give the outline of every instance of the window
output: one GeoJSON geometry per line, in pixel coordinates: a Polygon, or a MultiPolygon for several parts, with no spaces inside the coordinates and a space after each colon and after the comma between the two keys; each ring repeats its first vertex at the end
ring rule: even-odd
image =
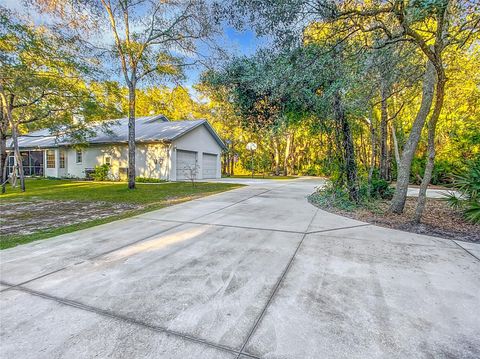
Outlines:
{"type": "Polygon", "coordinates": [[[55,160],[56,162],[55,155],[55,151],[53,150],[47,150],[46,156],[47,160],[47,168],[55,168],[55,160]]]}
{"type": "Polygon", "coordinates": [[[64,169],[65,167],[65,151],[60,151],[59,156],[59,168],[64,169]]]}
{"type": "Polygon", "coordinates": [[[13,173],[15,165],[15,159],[13,155],[10,155],[8,158],[8,172],[9,174],[13,173]]]}
{"type": "Polygon", "coordinates": [[[76,150],[76,163],[79,164],[83,162],[83,154],[82,150],[76,150]]]}
{"type": "Polygon", "coordinates": [[[106,156],[104,160],[104,161],[106,165],[111,166],[111,158],[112,157],[106,156]]]}

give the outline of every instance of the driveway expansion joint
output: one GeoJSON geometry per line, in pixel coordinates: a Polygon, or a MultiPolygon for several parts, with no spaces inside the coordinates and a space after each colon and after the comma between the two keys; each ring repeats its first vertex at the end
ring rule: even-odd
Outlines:
{"type": "MultiPolygon", "coordinates": [[[[158,235],[168,231],[179,227],[187,223],[183,223],[178,221],[166,220],[161,221],[166,222],[178,223],[178,224],[168,228],[142,238],[113,249],[109,250],[93,256],[87,258],[76,263],[70,264],[58,269],[16,284],[11,284],[9,288],[0,289],[0,293],[7,290],[26,284],[30,283],[36,280],[41,279],[69,268],[73,267],[78,264],[89,260],[93,260],[103,256],[136,244],[154,237],[158,235]]],[[[199,218],[213,214],[242,202],[259,195],[273,190],[273,188],[258,193],[243,199],[230,204],[226,206],[194,218],[193,220],[199,219],[199,218]]],[[[137,216],[126,219],[122,219],[121,221],[130,220],[140,220],[143,218],[137,216]]]]}
{"type": "Polygon", "coordinates": [[[455,241],[456,240],[450,240],[452,241],[459,247],[472,256],[479,261],[480,261],[480,258],[478,257],[467,249],[462,246],[455,241]]]}
{"type": "Polygon", "coordinates": [[[297,254],[307,235],[308,230],[317,214],[319,209],[317,209],[312,217],[308,226],[307,227],[307,232],[304,233],[297,246],[294,252],[282,273],[276,283],[267,301],[260,314],[255,321],[254,324],[241,348],[239,353],[236,359],[239,359],[242,354],[247,354],[245,352],[245,348],[258,327],[264,316],[270,304],[277,293],[280,287],[291,267],[297,254]]]}
{"type": "MultiPolygon", "coordinates": [[[[198,338],[159,326],[151,324],[126,316],[122,315],[106,310],[89,305],[87,305],[77,301],[55,296],[23,286],[18,285],[10,288],[19,291],[48,300],[54,301],[62,305],[63,305],[85,311],[133,325],[139,326],[152,331],[180,338],[187,341],[203,345],[234,354],[243,355],[239,351],[233,348],[223,345],[210,342],[204,339],[198,338]]],[[[255,359],[260,359],[259,357],[249,354],[248,355],[249,357],[255,359]]]]}
{"type": "MultiPolygon", "coordinates": [[[[283,217],[276,218],[275,222],[262,221],[262,214],[265,208],[275,210],[277,202],[269,200],[268,205],[256,207],[256,213],[249,214],[246,221],[236,221],[235,213],[242,212],[244,205],[234,207],[237,204],[256,197],[252,202],[257,203],[267,197],[276,197],[273,194],[288,191],[289,182],[284,185],[268,189],[255,187],[253,191],[236,192],[240,195],[225,197],[221,200],[206,206],[201,205],[198,211],[194,203],[174,209],[166,217],[162,211],[146,213],[145,215],[160,218],[132,217],[121,221],[135,220],[127,223],[127,227],[132,230],[133,234],[128,233],[122,237],[122,242],[118,243],[113,235],[109,234],[96,238],[97,232],[86,236],[90,238],[81,245],[80,249],[90,243],[92,239],[108,242],[106,246],[98,246],[96,251],[107,251],[96,255],[94,251],[81,252],[68,250],[68,252],[61,251],[62,257],[52,255],[48,250],[57,245],[56,241],[46,247],[48,260],[54,262],[38,267],[34,267],[26,273],[20,273],[21,277],[16,276],[18,283],[29,276],[39,276],[22,283],[16,284],[5,282],[0,279],[2,286],[0,293],[2,298],[14,302],[15,306],[10,312],[6,312],[6,318],[10,325],[7,337],[13,354],[19,351],[19,339],[30,341],[30,327],[30,323],[20,322],[23,316],[18,316],[14,310],[20,305],[24,305],[25,312],[29,315],[38,311],[36,307],[52,308],[53,313],[68,314],[59,318],[70,322],[72,317],[83,318],[89,314],[93,322],[105,322],[110,326],[123,328],[125,326],[134,331],[145,331],[145,335],[155,341],[165,341],[168,350],[173,350],[171,357],[195,357],[195,351],[212,350],[220,357],[226,356],[239,359],[260,359],[266,356],[285,357],[322,357],[329,354],[325,350],[331,342],[339,352],[368,356],[369,348],[357,346],[348,341],[339,343],[338,338],[328,336],[332,331],[327,328],[323,333],[315,332],[315,316],[308,308],[302,307],[302,303],[297,303],[294,312],[286,318],[286,322],[279,323],[277,328],[278,315],[285,313],[285,299],[294,299],[299,290],[318,290],[318,288],[310,288],[311,282],[316,282],[316,276],[297,288],[291,288],[290,284],[296,280],[298,275],[304,275],[302,264],[310,260],[311,251],[320,248],[321,258],[313,262],[309,262],[308,271],[315,272],[326,262],[322,255],[322,249],[334,248],[339,252],[328,253],[336,257],[337,264],[341,267],[345,260],[350,260],[347,255],[343,256],[341,243],[352,243],[353,248],[351,252],[355,254],[357,249],[361,252],[365,247],[374,251],[365,256],[365,268],[372,263],[377,260],[376,254],[390,256],[406,249],[402,246],[410,247],[406,260],[393,269],[387,264],[379,268],[386,270],[386,274],[391,274],[391,282],[388,277],[388,289],[398,291],[399,285],[403,284],[405,280],[419,279],[418,293],[408,293],[416,298],[418,294],[426,295],[427,300],[418,303],[419,307],[411,310],[408,303],[401,307],[410,315],[423,319],[426,312],[427,319],[431,320],[430,313],[436,314],[433,319],[438,320],[439,338],[443,339],[446,335],[455,334],[452,343],[446,343],[446,350],[456,357],[463,357],[457,348],[466,343],[471,353],[475,356],[478,341],[472,333],[472,329],[478,328],[474,318],[469,312],[475,308],[475,300],[478,289],[478,280],[473,271],[466,272],[466,269],[477,268],[479,256],[475,248],[468,246],[463,247],[461,242],[454,241],[456,245],[451,245],[448,240],[440,241],[424,239],[412,233],[412,238],[389,236],[387,231],[381,231],[377,226],[367,223],[344,221],[329,218],[323,219],[320,210],[314,207],[309,209],[299,222],[290,216],[288,226],[284,226],[283,217]],[[257,289],[262,291],[262,295],[254,298],[255,302],[255,311],[249,313],[248,317],[242,315],[242,323],[236,321],[234,316],[221,328],[213,328],[214,332],[197,331],[196,328],[201,328],[201,324],[211,325],[210,316],[203,316],[201,322],[195,315],[190,322],[188,317],[190,308],[196,314],[196,307],[180,306],[169,309],[170,304],[179,305],[176,292],[182,294],[185,287],[174,288],[175,282],[171,282],[171,292],[161,291],[168,294],[169,300],[164,302],[158,300],[162,298],[152,296],[150,302],[157,315],[155,320],[143,315],[142,303],[142,297],[138,297],[139,308],[136,301],[130,309],[128,301],[122,302],[122,297],[130,292],[117,292],[111,293],[119,297],[118,302],[112,303],[108,301],[99,302],[91,298],[91,293],[89,289],[85,292],[80,285],[85,281],[90,282],[92,277],[79,275],[77,280],[77,274],[82,274],[83,270],[98,270],[94,267],[105,262],[110,267],[108,254],[126,248],[135,250],[138,242],[142,248],[144,243],[148,249],[158,242],[163,244],[166,236],[176,236],[193,228],[193,238],[197,231],[202,234],[200,240],[212,237],[222,239],[222,234],[231,230],[222,230],[222,227],[231,227],[233,232],[239,236],[248,236],[256,240],[251,249],[255,251],[257,238],[272,237],[276,238],[276,232],[284,232],[278,235],[283,244],[289,244],[282,247],[282,255],[276,260],[268,263],[276,264],[268,274],[268,286],[261,278],[252,292],[257,289]],[[430,255],[438,257],[446,267],[442,266],[439,273],[446,274],[445,280],[437,281],[436,272],[432,270],[433,266],[440,268],[435,261],[429,259],[430,246],[439,247],[438,252],[430,255]],[[446,298],[442,302],[450,305],[451,312],[445,311],[443,307],[431,307],[430,303],[437,298],[446,298]],[[181,346],[188,347],[189,355],[181,355],[175,351],[177,341],[182,342],[181,346]],[[67,284],[63,277],[69,277],[75,282],[73,286],[57,292],[59,285],[67,284]],[[182,210],[186,210],[187,218],[192,220],[182,221],[163,219],[171,217],[181,219],[186,213],[182,210]],[[137,226],[149,226],[149,232],[140,231],[136,233],[137,226]],[[460,297],[449,294],[461,290],[468,294],[460,297]],[[256,225],[278,227],[288,230],[262,228],[256,228],[256,225]],[[232,223],[234,225],[226,225],[211,223],[202,223],[205,221],[232,223]],[[48,276],[59,272],[62,279],[58,284],[54,279],[58,275],[48,276]],[[179,327],[175,321],[179,314],[181,320],[188,319],[188,322],[181,322],[179,327]],[[57,265],[63,267],[41,275],[43,271],[52,270],[57,265]],[[410,263],[418,264],[412,273],[410,269],[410,263]],[[453,324],[459,325],[460,330],[449,329],[453,324]],[[290,322],[296,313],[296,309],[300,311],[300,315],[290,322]],[[198,215],[213,208],[217,209],[206,214],[198,215]],[[168,227],[153,235],[144,235],[168,227]],[[271,196],[264,195],[270,191],[274,191],[271,196]],[[214,213],[218,214],[212,218],[207,216],[214,213]],[[45,285],[40,278],[47,278],[45,285]],[[229,330],[225,340],[225,328],[229,330]],[[78,295],[71,290],[83,292],[78,295]],[[115,246],[120,247],[109,250],[107,249],[115,246]],[[153,221],[165,222],[162,225],[153,221]],[[22,285],[38,280],[32,284],[22,285]],[[120,245],[128,241],[134,242],[120,245]],[[50,281],[53,276],[53,286],[50,281]],[[233,207],[228,211],[221,211],[233,207]],[[98,258],[104,255],[108,255],[103,258],[98,258]],[[67,274],[61,271],[66,269],[67,274]],[[16,293],[20,296],[11,296],[16,293]],[[472,255],[475,259],[471,258],[468,254],[472,255]],[[327,229],[320,228],[338,227],[327,229]],[[435,283],[440,283],[438,288],[435,283]],[[303,318],[302,311],[306,314],[303,318]],[[314,211],[313,217],[309,218],[314,211]],[[461,261],[457,263],[452,260],[461,261]],[[298,222],[302,224],[300,228],[298,222]],[[350,225],[344,227],[340,225],[350,225]],[[141,236],[145,238],[137,239],[141,236]]],[[[147,257],[139,257],[132,261],[131,266],[124,271],[119,272],[120,279],[133,273],[150,261],[161,261],[165,252],[167,257],[172,252],[163,250],[153,251],[147,257]],[[145,258],[149,261],[142,261],[145,258]]],[[[420,330],[412,342],[401,348],[412,354],[417,349],[439,354],[436,350],[437,343],[434,338],[422,337],[420,330]]],[[[361,295],[356,297],[352,294],[351,298],[356,298],[354,304],[361,309],[370,310],[372,302],[368,295],[368,291],[376,291],[379,277],[377,271],[369,272],[369,281],[371,278],[371,286],[362,291],[361,295]],[[362,296],[366,290],[367,296],[362,296]]],[[[32,350],[37,350],[44,345],[43,338],[57,338],[63,341],[62,333],[55,331],[51,334],[43,330],[32,344],[32,350]]],[[[254,257],[250,263],[256,262],[256,266],[251,266],[245,270],[245,276],[255,276],[264,265],[262,257],[259,261],[254,257]]],[[[352,326],[352,333],[358,333],[360,339],[370,340],[378,338],[383,343],[384,336],[379,337],[370,331],[366,333],[352,326]]],[[[237,298],[245,301],[245,305],[250,305],[251,300],[249,288],[245,286],[246,290],[225,304],[230,305],[237,298]]],[[[211,309],[210,303],[223,305],[223,294],[216,302],[206,301],[198,302],[195,296],[191,298],[195,303],[199,303],[206,312],[211,309]]],[[[328,289],[343,295],[343,289],[351,286],[351,282],[340,280],[339,286],[328,289]]],[[[282,214],[289,215],[297,207],[284,206],[283,197],[278,206],[282,214]]],[[[215,252],[218,247],[211,248],[206,240],[206,254],[224,254],[215,252]]],[[[400,349],[396,344],[395,347],[386,347],[383,354],[389,351],[392,355],[400,349]]],[[[112,336],[108,333],[105,337],[105,341],[119,340],[123,343],[124,339],[112,336]]],[[[384,301],[377,306],[373,310],[389,310],[384,301]]],[[[66,327],[66,331],[73,334],[83,327],[66,327]]],[[[198,266],[208,272],[210,267],[206,260],[198,266]]],[[[224,286],[229,288],[231,283],[236,285],[239,281],[223,280],[224,286]]],[[[28,264],[29,256],[18,263],[13,263],[15,268],[24,263],[28,264]]],[[[95,346],[90,349],[93,354],[98,356],[99,349],[95,346]]],[[[49,322],[40,316],[34,318],[34,325],[37,320],[44,322],[49,322]]],[[[120,261],[114,261],[114,269],[124,264],[120,261]]],[[[392,336],[398,332],[398,328],[390,328],[392,336]]],[[[296,204],[302,208],[303,200],[296,199],[296,204]]],[[[328,325],[335,326],[334,316],[328,325]]],[[[159,348],[146,348],[151,353],[159,348]]],[[[358,294],[354,285],[350,292],[358,294]]],[[[226,268],[222,261],[217,268],[226,268]]],[[[174,267],[178,269],[177,262],[172,259],[174,267]]],[[[141,287],[136,293],[140,294],[145,288],[141,287]]],[[[199,290],[206,286],[199,282],[199,290]]],[[[404,323],[400,321],[399,326],[402,330],[404,323]]],[[[192,281],[196,284],[197,279],[192,277],[192,281]]],[[[246,252],[248,258],[251,258],[250,252],[246,252]]],[[[188,285],[188,291],[195,287],[188,285]]],[[[163,283],[163,279],[159,279],[157,283],[163,283]]],[[[83,349],[76,344],[75,349],[83,349]]],[[[277,245],[276,241],[272,243],[273,247],[277,245]]],[[[379,319],[384,319],[380,312],[379,319]]],[[[149,281],[147,272],[145,279],[149,281]]],[[[159,291],[165,289],[158,286],[159,291]]],[[[232,273],[231,266],[227,269],[232,273]]],[[[137,252],[132,251],[132,257],[137,252]]],[[[384,325],[379,320],[378,325],[384,325]]],[[[413,328],[407,324],[407,329],[413,328]]],[[[82,334],[80,339],[86,339],[82,334]]],[[[179,250],[186,248],[182,245],[179,250]]],[[[320,254],[312,253],[315,257],[320,254]]],[[[85,326],[89,324],[85,319],[85,326]]],[[[54,320],[51,325],[56,325],[54,320]]],[[[181,261],[178,265],[184,265],[181,261]]],[[[46,315],[50,315],[50,309],[46,315]]],[[[133,348],[136,352],[139,348],[133,348]]],[[[232,249],[238,248],[234,245],[232,249]]],[[[236,259],[233,264],[238,263],[236,259]]]]}

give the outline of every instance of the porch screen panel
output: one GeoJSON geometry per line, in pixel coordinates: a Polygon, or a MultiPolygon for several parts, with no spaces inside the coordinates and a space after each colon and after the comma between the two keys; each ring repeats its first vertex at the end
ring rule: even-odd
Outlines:
{"type": "MultiPolygon", "coordinates": [[[[43,176],[44,172],[44,155],[43,151],[22,151],[21,154],[24,173],[27,176],[43,176]]],[[[15,163],[14,156],[10,153],[7,168],[9,174],[12,173],[15,167],[15,163]]]]}
{"type": "Polygon", "coordinates": [[[43,170],[44,162],[44,158],[43,151],[30,151],[30,157],[31,175],[36,176],[43,176],[44,174],[43,170]]]}

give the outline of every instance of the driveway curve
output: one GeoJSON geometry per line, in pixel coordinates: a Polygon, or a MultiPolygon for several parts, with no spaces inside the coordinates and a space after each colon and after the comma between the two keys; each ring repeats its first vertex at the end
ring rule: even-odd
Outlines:
{"type": "Polygon", "coordinates": [[[306,198],[322,181],[311,177],[292,180],[272,181],[239,180],[249,186],[119,221],[1,251],[0,322],[0,356],[7,358],[243,358],[480,358],[480,246],[382,228],[325,212],[309,204],[306,198]]]}

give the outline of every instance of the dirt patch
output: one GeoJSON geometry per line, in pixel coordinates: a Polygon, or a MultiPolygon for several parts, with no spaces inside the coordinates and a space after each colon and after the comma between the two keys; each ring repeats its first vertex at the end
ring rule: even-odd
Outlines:
{"type": "Polygon", "coordinates": [[[127,211],[141,208],[143,206],[122,203],[118,204],[103,202],[95,202],[36,200],[28,201],[0,203],[0,235],[18,234],[23,235],[29,234],[44,230],[48,230],[75,224],[117,215],[127,211]]]}
{"type": "Polygon", "coordinates": [[[428,198],[427,201],[422,223],[418,224],[412,222],[416,206],[416,198],[407,198],[404,214],[398,215],[388,212],[389,202],[387,201],[379,202],[378,206],[374,210],[362,208],[356,209],[352,211],[346,211],[331,207],[321,209],[347,217],[385,227],[421,234],[450,239],[472,242],[480,242],[480,225],[475,225],[465,221],[462,217],[460,213],[454,210],[441,200],[428,198]]]}

